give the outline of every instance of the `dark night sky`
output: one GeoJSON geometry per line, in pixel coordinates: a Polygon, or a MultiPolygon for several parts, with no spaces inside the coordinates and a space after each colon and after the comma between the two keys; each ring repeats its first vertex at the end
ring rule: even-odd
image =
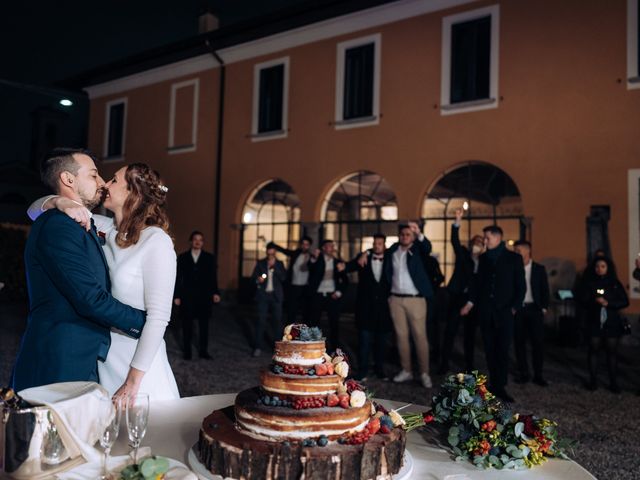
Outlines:
{"type": "Polygon", "coordinates": [[[21,2],[3,2],[0,12],[0,40],[2,47],[2,60],[0,64],[0,78],[27,83],[44,85],[67,78],[94,67],[108,63],[148,49],[177,41],[197,34],[197,16],[203,9],[210,8],[221,19],[221,25],[229,25],[239,21],[261,16],[299,3],[322,4],[321,0],[314,1],[304,0],[103,0],[70,1],[66,0],[31,1],[25,0],[21,2]]]}

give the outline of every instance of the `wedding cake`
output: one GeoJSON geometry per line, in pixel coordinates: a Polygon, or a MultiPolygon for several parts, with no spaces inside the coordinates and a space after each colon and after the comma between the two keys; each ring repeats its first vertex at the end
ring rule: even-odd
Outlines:
{"type": "Polygon", "coordinates": [[[260,386],[240,392],[237,396],[233,407],[215,411],[203,420],[197,447],[198,460],[212,473],[236,479],[257,480],[270,479],[349,480],[390,479],[402,466],[406,440],[404,430],[395,424],[384,408],[368,399],[363,387],[353,380],[346,380],[350,366],[340,349],[331,356],[327,354],[324,339],[320,330],[299,324],[286,326],[282,341],[276,341],[272,364],[260,373],[260,386]]]}

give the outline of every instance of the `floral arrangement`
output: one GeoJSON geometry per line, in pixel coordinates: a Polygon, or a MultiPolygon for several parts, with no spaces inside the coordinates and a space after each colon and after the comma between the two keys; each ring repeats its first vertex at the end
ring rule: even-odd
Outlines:
{"type": "Polygon", "coordinates": [[[486,387],[486,376],[475,371],[470,374],[449,375],[441,387],[441,390],[433,399],[431,412],[402,414],[403,428],[408,431],[428,424],[434,421],[448,428],[447,441],[457,460],[469,460],[480,468],[511,469],[515,470],[530,468],[543,463],[549,457],[568,459],[566,451],[573,446],[570,441],[558,439],[556,430],[557,424],[550,420],[529,415],[520,415],[511,411],[499,402],[486,387]]]}

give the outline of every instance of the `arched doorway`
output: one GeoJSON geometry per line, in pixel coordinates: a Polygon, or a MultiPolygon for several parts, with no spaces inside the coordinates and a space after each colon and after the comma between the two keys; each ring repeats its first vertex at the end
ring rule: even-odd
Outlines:
{"type": "MultiPolygon", "coordinates": [[[[301,236],[299,198],[290,185],[279,179],[274,179],[266,182],[257,187],[249,196],[243,208],[240,230],[240,240],[241,250],[239,265],[240,295],[243,300],[252,291],[250,279],[257,260],[265,255],[265,248],[267,243],[272,241],[286,248],[294,248],[301,236]]],[[[287,257],[278,254],[281,260],[287,263],[287,257]]]]}
{"type": "Polygon", "coordinates": [[[525,216],[520,194],[516,184],[507,173],[495,166],[484,162],[472,161],[446,171],[425,196],[422,208],[422,218],[426,222],[425,233],[432,243],[434,255],[438,258],[447,281],[453,272],[455,257],[450,241],[450,228],[455,219],[455,209],[465,208],[465,214],[460,230],[460,242],[467,243],[474,234],[482,234],[482,228],[491,224],[497,224],[504,230],[506,242],[511,246],[517,239],[529,239],[531,232],[530,222],[525,216]]]}
{"type": "Polygon", "coordinates": [[[334,184],[325,198],[321,213],[321,238],[334,240],[341,257],[346,260],[350,259],[365,249],[370,248],[373,243],[373,235],[378,232],[387,235],[387,244],[391,245],[397,238],[396,222],[398,217],[398,208],[395,194],[389,183],[382,177],[375,173],[367,171],[360,171],[343,178],[334,184]]]}

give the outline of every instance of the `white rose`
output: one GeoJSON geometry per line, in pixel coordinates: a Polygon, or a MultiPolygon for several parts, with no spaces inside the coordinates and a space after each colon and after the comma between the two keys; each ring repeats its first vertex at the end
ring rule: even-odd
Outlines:
{"type": "Polygon", "coordinates": [[[340,356],[337,356],[333,358],[332,362],[335,366],[336,365],[339,363],[344,361],[344,357],[340,356]]]}
{"type": "Polygon", "coordinates": [[[329,355],[325,352],[323,355],[323,356],[325,363],[330,364],[332,363],[332,359],[330,355],[329,355]]]}
{"type": "Polygon", "coordinates": [[[465,375],[462,373],[458,373],[456,377],[458,382],[460,383],[464,383],[465,375]]]}
{"type": "Polygon", "coordinates": [[[349,371],[349,366],[347,362],[343,361],[340,361],[342,362],[336,364],[334,368],[334,373],[343,378],[347,378],[349,371]]]}
{"type": "Polygon", "coordinates": [[[388,414],[392,421],[395,427],[396,426],[402,426],[406,423],[402,416],[394,410],[391,410],[388,414]]]}
{"type": "Polygon", "coordinates": [[[351,393],[350,400],[350,404],[351,406],[356,408],[361,407],[365,404],[366,400],[366,396],[364,392],[362,391],[356,390],[351,393]]]}
{"type": "Polygon", "coordinates": [[[290,335],[293,325],[294,324],[290,324],[286,326],[284,330],[284,336],[286,336],[290,335]]]}
{"type": "Polygon", "coordinates": [[[337,387],[337,392],[338,394],[342,394],[347,393],[347,389],[344,383],[340,382],[337,387]]]}

